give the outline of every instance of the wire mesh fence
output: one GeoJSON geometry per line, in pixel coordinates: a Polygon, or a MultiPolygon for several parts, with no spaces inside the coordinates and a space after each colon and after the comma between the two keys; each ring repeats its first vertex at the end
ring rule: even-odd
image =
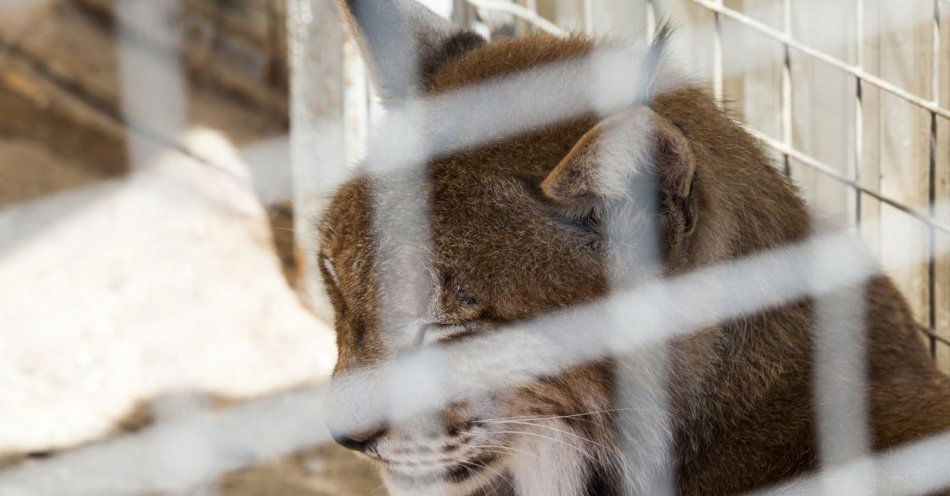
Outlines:
{"type": "MultiPolygon", "coordinates": [[[[840,32],[808,42],[797,38],[796,15],[823,6],[773,2],[744,4],[706,0],[623,2],[517,2],[487,1],[446,2],[441,11],[489,37],[505,37],[535,29],[563,37],[572,29],[601,33],[597,19],[616,11],[631,12],[643,26],[630,36],[637,41],[433,96],[413,92],[417,56],[408,33],[386,28],[390,18],[375,19],[393,65],[376,69],[406,86],[387,89],[402,97],[396,106],[381,107],[355,40],[346,35],[333,1],[293,0],[287,6],[292,128],[290,138],[296,245],[305,294],[316,314],[332,315],[319,276],[336,270],[321,264],[318,227],[334,191],[352,175],[351,164],[365,160],[364,175],[389,178],[374,189],[374,233],[402,251],[379,283],[382,322],[400,322],[402,314],[427,315],[431,287],[417,268],[431,265],[430,203],[424,167],[430,160],[588,114],[609,115],[644,101],[650,92],[673,92],[688,80],[672,74],[653,87],[642,74],[654,71],[646,43],[654,39],[660,21],[671,17],[687,35],[683,51],[704,49],[693,65],[710,71],[707,83],[720,104],[728,106],[732,88],[741,87],[744,111],[753,118],[770,115],[765,130],[748,121],[745,127],[775,154],[777,164],[809,194],[827,193],[858,229],[860,242],[847,230],[816,233],[807,240],[669,278],[641,277],[645,284],[625,288],[620,275],[606,300],[520,323],[507,324],[452,348],[425,348],[340,375],[332,384],[276,396],[217,413],[190,406],[149,431],[0,472],[1,494],[135,494],[197,487],[228,471],[331,440],[321,421],[331,419],[337,429],[355,433],[381,423],[393,424],[501,388],[560,373],[573,366],[648,348],[650,359],[640,370],[664,370],[670,341],[721,322],[816,295],[814,380],[820,473],[763,490],[762,494],[922,494],[950,485],[950,442],[946,434],[882,453],[872,453],[865,383],[867,373],[862,284],[882,271],[864,252],[867,246],[884,256],[887,270],[908,272],[898,278],[918,290],[911,294],[932,359],[945,367],[950,321],[946,314],[948,208],[944,202],[950,145],[946,66],[948,5],[942,0],[921,2],[930,12],[924,27],[911,15],[868,26],[869,1],[856,0],[844,10],[854,13],[853,38],[845,42],[840,32]],[[907,160],[925,163],[923,174],[914,171],[916,196],[892,187],[881,154],[897,152],[889,148],[866,151],[883,136],[895,105],[892,98],[917,110],[894,114],[926,121],[925,151],[912,150],[907,160]],[[868,69],[867,42],[908,31],[929,33],[913,53],[927,62],[926,92],[900,84],[868,69]],[[801,60],[835,69],[843,79],[815,77],[808,89],[844,92],[849,102],[829,110],[849,127],[833,136],[839,164],[822,158],[829,148],[810,140],[809,122],[797,114],[802,105],[823,100],[803,89],[801,60]],[[736,52],[735,26],[775,42],[777,49],[736,52]],[[923,246],[896,246],[892,237],[908,230],[923,230],[923,246]],[[831,189],[804,169],[834,180],[841,188],[831,189]],[[748,102],[764,92],[772,95],[754,110],[748,102]],[[580,337],[573,330],[593,324],[596,330],[580,337]],[[538,95],[537,88],[559,88],[549,96],[538,95]],[[681,301],[692,301],[689,313],[678,309],[681,301]]],[[[150,122],[159,128],[148,131],[174,145],[186,119],[182,96],[149,107],[149,94],[180,86],[181,69],[173,59],[162,65],[137,56],[141,46],[120,36],[124,113],[129,122],[150,122]]],[[[642,445],[621,447],[631,465],[652,467],[648,476],[625,479],[625,494],[674,494],[668,420],[659,415],[628,426],[642,445]]],[[[168,33],[150,31],[149,23],[175,2],[119,2],[120,18],[169,44],[168,33]]],[[[632,375],[617,379],[631,391],[667,391],[669,377],[632,375]]],[[[417,326],[404,325],[385,332],[387,348],[403,349],[416,338],[417,326]]],[[[670,407],[663,395],[632,395],[626,402],[666,414],[670,407]]],[[[149,164],[149,143],[129,149],[135,164],[149,164]]],[[[624,274],[630,263],[619,256],[609,273],[624,274]]],[[[633,265],[649,267],[661,264],[646,254],[633,265]]],[[[617,231],[607,239],[623,247],[625,232],[617,231]]],[[[609,157],[622,138],[601,144],[609,157]]]]}

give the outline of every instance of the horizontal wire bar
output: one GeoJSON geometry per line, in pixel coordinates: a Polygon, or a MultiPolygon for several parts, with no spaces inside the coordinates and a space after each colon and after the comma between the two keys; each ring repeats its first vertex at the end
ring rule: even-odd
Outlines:
{"type": "Polygon", "coordinates": [[[946,345],[950,346],[950,338],[937,334],[932,328],[923,325],[919,325],[919,331],[925,335],[929,338],[946,345]]]}
{"type": "Polygon", "coordinates": [[[558,36],[567,36],[567,31],[559,27],[533,11],[521,5],[498,0],[466,0],[466,2],[475,7],[507,13],[519,18],[551,34],[558,36]]]}
{"type": "Polygon", "coordinates": [[[553,375],[574,366],[695,333],[714,324],[863,282],[879,272],[880,267],[866,258],[852,234],[844,231],[810,236],[807,240],[710,266],[691,273],[654,281],[613,294],[609,298],[531,321],[506,325],[454,345],[425,348],[371,367],[339,375],[332,384],[278,396],[215,413],[205,412],[161,423],[145,431],[44,460],[0,471],[0,495],[45,494],[49,495],[92,496],[180,490],[219,474],[272,458],[327,440],[329,436],[319,420],[328,415],[339,420],[345,432],[363,429],[382,419],[405,418],[501,387],[509,387],[538,376],[553,375]],[[394,404],[386,401],[380,392],[393,385],[392,379],[434,370],[447,370],[444,375],[425,374],[437,380],[420,383],[394,404]],[[632,333],[616,323],[637,321],[638,332],[632,333]],[[577,334],[578,324],[593,322],[590,333],[577,334]],[[691,312],[681,312],[681,301],[694,301],[691,312]],[[342,402],[326,401],[346,397],[362,399],[358,402],[342,402]]]}
{"type": "Polygon", "coordinates": [[[930,111],[950,120],[950,109],[942,108],[936,100],[927,100],[871,74],[860,68],[845,62],[824,52],[811,47],[797,41],[793,37],[732,9],[720,5],[710,0],[689,0],[692,2],[720,14],[730,18],[805,54],[822,61],[854,76],[861,79],[878,88],[901,98],[917,106],[930,111]]]}
{"type": "Polygon", "coordinates": [[[787,155],[817,171],[822,173],[858,190],[862,193],[872,197],[915,218],[928,225],[946,234],[950,234],[950,225],[942,223],[927,214],[861,185],[852,179],[837,171],[829,165],[796,149],[770,137],[757,130],[746,126],[746,130],[765,144],[783,154],[787,155]]]}
{"type": "Polygon", "coordinates": [[[879,490],[871,494],[887,494],[893,496],[912,496],[924,494],[935,494],[944,490],[950,482],[950,474],[946,469],[946,461],[950,455],[950,433],[945,432],[924,439],[854,459],[822,469],[812,474],[790,480],[767,489],[747,493],[743,496],[810,496],[818,494],[844,494],[828,490],[837,482],[847,478],[862,478],[866,480],[873,480],[879,490]]]}

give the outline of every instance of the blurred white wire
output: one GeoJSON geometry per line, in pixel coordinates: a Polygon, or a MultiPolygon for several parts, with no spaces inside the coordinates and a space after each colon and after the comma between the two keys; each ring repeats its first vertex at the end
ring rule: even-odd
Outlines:
{"type": "MultiPolygon", "coordinates": [[[[390,417],[393,411],[408,417],[462,398],[519,383],[539,375],[550,375],[575,365],[609,355],[623,353],[731,319],[813,294],[822,294],[863,281],[880,270],[858,253],[856,241],[850,233],[819,236],[795,246],[787,246],[666,280],[655,281],[631,291],[612,295],[608,300],[465,341],[455,347],[427,349],[368,370],[350,373],[333,382],[332,394],[350,394],[363,399],[359,402],[331,402],[335,408],[353,408],[357,410],[330,412],[335,420],[343,420],[342,429],[358,431],[390,417]],[[403,369],[441,379],[414,385],[413,394],[398,398],[381,393],[393,384],[388,378],[399,377],[403,369]],[[637,322],[637,332],[631,335],[627,325],[609,326],[602,319],[611,314],[621,323],[637,322]],[[690,313],[680,312],[680,301],[693,301],[690,313]],[[588,325],[589,333],[575,333],[578,325],[588,325]]],[[[323,387],[308,391],[262,400],[234,410],[158,426],[141,434],[0,473],[0,495],[36,494],[105,495],[188,487],[230,470],[327,440],[321,424],[321,404],[329,392],[323,387]],[[168,434],[172,440],[182,432],[203,432],[199,453],[210,452],[215,456],[202,457],[202,467],[191,465],[183,472],[173,466],[148,463],[157,456],[188,459],[195,446],[158,446],[154,443],[168,434]]],[[[935,473],[930,480],[943,481],[950,477],[948,473],[935,473]]],[[[942,454],[950,445],[938,443],[937,448],[942,454]]],[[[907,264],[919,262],[908,255],[907,264]]]]}
{"type": "MultiPolygon", "coordinates": [[[[558,340],[512,340],[510,336],[481,340],[461,349],[471,356],[485,357],[484,348],[511,350],[498,359],[519,358],[519,380],[556,371],[572,364],[648,344],[728,318],[819,292],[833,291],[859,282],[879,269],[854,254],[851,238],[831,236],[755,256],[740,263],[717,266],[683,278],[654,284],[629,294],[615,295],[605,307],[594,305],[569,316],[545,318],[520,328],[519,335],[538,336],[553,332],[558,340]],[[572,337],[558,331],[567,323],[593,322],[606,308],[619,317],[620,322],[637,320],[643,333],[633,337],[615,329],[572,347],[572,337]],[[666,299],[683,293],[672,301],[688,298],[699,302],[690,315],[674,315],[666,299]],[[800,274],[820,274],[813,280],[800,274]]],[[[317,416],[302,418],[326,393],[321,389],[262,401],[221,414],[206,413],[159,426],[149,432],[0,474],[0,494],[128,494],[149,490],[172,490],[192,485],[219,473],[327,439],[317,416]],[[155,460],[188,460],[195,463],[164,465],[141,462],[155,460]]],[[[414,100],[387,116],[391,125],[384,126],[370,161],[385,169],[411,167],[424,161],[432,153],[447,153],[491,141],[519,131],[575,116],[592,108],[607,111],[637,102],[641,88],[619,88],[608,83],[629,80],[630,62],[642,60],[643,51],[619,50],[551,66],[431,100],[414,100]],[[576,76],[595,65],[606,88],[572,98],[553,92],[555,98],[512,110],[496,102],[522,101],[518,94],[536,96],[537,89],[553,87],[587,93],[588,86],[576,76]],[[466,122],[465,134],[450,125],[438,150],[406,145],[403,133],[407,125],[420,130],[431,117],[442,123],[466,122]],[[492,121],[472,119],[470,108],[483,108],[492,121]]],[[[877,457],[839,466],[840,456],[829,455],[829,472],[775,489],[795,494],[828,487],[826,478],[844,477],[846,483],[867,478],[870,465],[898,494],[950,484],[950,475],[936,466],[907,481],[901,470],[920,470],[933,460],[950,458],[950,440],[942,436],[877,457]]],[[[392,390],[384,397],[403,403],[363,404],[360,412],[353,412],[354,428],[395,411],[405,415],[442,405],[473,390],[509,384],[513,373],[502,364],[470,363],[462,351],[444,356],[426,355],[421,363],[395,362],[381,367],[384,376],[408,370],[415,374],[437,364],[451,363],[477,371],[483,383],[450,382],[434,383],[410,396],[392,390]]],[[[946,109],[872,76],[773,30],[772,37],[944,117],[950,116],[946,109]]],[[[557,35],[565,32],[525,7],[493,0],[468,0],[475,6],[505,11],[557,35]]],[[[162,109],[128,111],[148,120],[154,111],[173,130],[181,115],[176,104],[162,109]]],[[[361,374],[340,381],[342,389],[373,390],[361,374]]],[[[129,98],[150,87],[133,72],[127,74],[129,98]]],[[[751,25],[745,17],[707,0],[692,1],[751,25]]],[[[306,130],[341,141],[337,127],[327,132],[318,121],[306,130]]],[[[819,361],[819,370],[842,356],[836,352],[819,361]]],[[[850,455],[865,454],[865,441],[859,439],[850,455]]],[[[839,328],[831,308],[827,328],[839,328]]],[[[833,399],[836,390],[833,384],[820,396],[833,399]]],[[[841,344],[846,353],[862,348],[841,344]]],[[[313,151],[309,142],[296,153],[313,151]]],[[[822,440],[835,449],[834,439],[822,440]]],[[[860,400],[848,397],[845,406],[860,400]]],[[[907,264],[920,262],[909,255],[907,264]]],[[[933,226],[937,221],[922,214],[933,226]]],[[[845,315],[842,323],[855,316],[845,315]]]]}
{"type": "Polygon", "coordinates": [[[523,20],[526,21],[544,31],[559,36],[565,36],[568,32],[538,14],[533,10],[515,3],[503,0],[465,0],[470,4],[477,7],[489,10],[510,14],[523,20]]]}

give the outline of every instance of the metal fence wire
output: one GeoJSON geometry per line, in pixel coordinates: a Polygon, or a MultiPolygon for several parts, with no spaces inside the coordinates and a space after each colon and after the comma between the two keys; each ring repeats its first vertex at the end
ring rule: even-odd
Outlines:
{"type": "MultiPolygon", "coordinates": [[[[936,251],[939,233],[950,234],[950,223],[938,217],[938,165],[950,166],[938,153],[948,153],[938,140],[938,128],[950,126],[950,109],[941,103],[941,62],[946,65],[948,52],[941,42],[941,22],[950,7],[945,0],[919,2],[923,5],[931,4],[932,13],[929,26],[931,43],[929,56],[930,78],[928,82],[929,98],[912,92],[869,72],[864,68],[865,16],[865,0],[855,0],[849,4],[855,18],[853,64],[796,39],[792,29],[792,0],[781,0],[782,29],[776,29],[724,4],[723,0],[689,0],[714,14],[713,47],[716,66],[713,84],[720,99],[723,85],[722,54],[723,18],[727,18],[780,43],[784,52],[781,85],[781,139],[776,139],[752,128],[747,128],[765,144],[781,154],[787,172],[790,160],[794,160],[854,190],[854,222],[860,227],[863,197],[867,196],[907,214],[926,226],[928,233],[928,257],[926,275],[926,315],[921,315],[926,324],[922,331],[929,341],[932,359],[937,362],[938,347],[950,344],[945,336],[938,333],[937,269],[938,258],[936,251]],[[863,96],[868,86],[873,86],[927,112],[929,116],[929,146],[927,151],[926,206],[916,206],[863,185],[861,179],[864,136],[863,96]],[[853,138],[855,163],[850,177],[839,171],[843,169],[824,162],[795,147],[792,137],[793,105],[792,58],[801,56],[810,58],[853,77],[853,138]]],[[[916,26],[900,26],[895,30],[912,31],[916,26]]]]}
{"type": "MultiPolygon", "coordinates": [[[[567,315],[558,314],[511,325],[447,349],[423,350],[388,360],[366,373],[340,376],[334,387],[367,399],[346,416],[354,432],[380,419],[403,419],[494,387],[508,387],[513,366],[522,377],[552,375],[582,362],[662,344],[722,320],[752,313],[814,294],[829,295],[830,305],[816,305],[815,334],[821,346],[814,366],[821,472],[764,489],[759,494],[875,494],[876,484],[886,483],[890,494],[922,494],[950,485],[950,432],[879,454],[870,451],[864,388],[864,344],[860,336],[829,331],[863,319],[860,284],[882,270],[874,263],[854,255],[860,243],[849,229],[816,235],[799,243],[610,294],[604,301],[588,304],[567,315]],[[580,347],[573,325],[606,316],[641,323],[635,335],[608,326],[585,335],[580,347]],[[392,379],[437,377],[445,364],[481,380],[464,382],[410,381],[414,388],[400,388],[392,379]],[[696,302],[689,314],[675,311],[677,301],[696,302]],[[821,277],[801,278],[804,269],[821,277]],[[518,360],[541,355],[547,360],[518,360]]],[[[943,132],[950,124],[950,111],[941,97],[950,83],[940,78],[950,52],[942,35],[950,2],[931,0],[928,94],[922,95],[866,69],[865,39],[879,34],[865,32],[865,0],[850,2],[855,21],[853,62],[796,38],[792,0],[770,2],[781,16],[769,23],[722,0],[611,2],[588,0],[550,2],[572,13],[562,20],[543,17],[543,1],[459,0],[450,3],[453,17],[487,35],[505,36],[533,28],[564,36],[571,28],[597,33],[599,9],[622,4],[635,11],[643,23],[637,35],[650,40],[659,22],[698,7],[712,23],[695,29],[707,38],[709,85],[720,102],[728,105],[731,73],[726,20],[765,37],[780,46],[780,74],[776,81],[777,107],[765,109],[777,117],[778,128],[767,131],[746,127],[776,155],[778,165],[790,174],[801,165],[850,190],[848,211],[865,240],[884,237],[893,218],[872,219],[880,228],[871,231],[865,203],[872,200],[901,212],[926,229],[926,253],[908,252],[897,268],[925,266],[924,336],[936,361],[950,344],[941,325],[939,294],[948,246],[940,238],[950,234],[941,168],[950,164],[943,132]],[[867,143],[878,138],[866,132],[869,87],[925,112],[929,118],[926,196],[922,205],[868,185],[864,161],[867,143]],[[850,164],[829,163],[796,145],[796,61],[805,58],[850,76],[850,164]]],[[[330,314],[318,279],[316,221],[330,194],[347,176],[346,167],[369,153],[374,172],[404,169],[408,188],[424,197],[420,164],[435,153],[456,151],[502,133],[511,134],[543,123],[534,115],[513,115],[489,129],[475,129],[434,151],[420,136],[427,115],[449,122],[475,108],[490,107],[494,92],[516,95],[591,65],[589,60],[508,78],[438,97],[438,102],[414,97],[398,108],[383,111],[376,102],[354,40],[346,38],[333,2],[326,0],[289,0],[287,18],[291,67],[292,159],[297,241],[306,294],[317,313],[330,314]]],[[[217,411],[195,409],[141,432],[0,472],[0,495],[56,494],[89,495],[173,492],[196,486],[229,471],[330,441],[321,421],[330,386],[320,385],[217,411]]],[[[607,84],[627,73],[603,61],[631,61],[636,52],[597,53],[602,78],[577,91],[602,96],[598,103],[613,109],[634,99],[607,84]]],[[[147,20],[163,2],[118,1],[137,5],[125,14],[147,20]]],[[[554,101],[547,119],[556,120],[587,110],[554,101]]],[[[428,225],[426,210],[401,212],[408,222],[428,225]]],[[[398,237],[401,225],[375,225],[376,230],[398,237]]],[[[126,82],[141,91],[148,85],[129,72],[126,82]]],[[[134,112],[181,113],[181,108],[138,109],[134,112]]],[[[137,68],[135,51],[129,51],[126,70],[137,68]]],[[[167,128],[179,125],[175,115],[164,116],[167,128]]],[[[395,292],[404,282],[383,280],[395,292]]],[[[667,492],[669,481],[658,480],[655,487],[667,492]]],[[[665,409],[662,397],[651,407],[665,409]]],[[[670,477],[660,466],[657,478],[670,477]]],[[[173,81],[175,67],[163,75],[173,81]]],[[[890,26],[896,30],[920,26],[890,26]]]]}

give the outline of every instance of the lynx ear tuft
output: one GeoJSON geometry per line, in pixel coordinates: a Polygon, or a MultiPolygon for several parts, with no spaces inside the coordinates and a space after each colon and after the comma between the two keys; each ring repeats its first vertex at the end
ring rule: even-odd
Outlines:
{"type": "Polygon", "coordinates": [[[459,27],[439,16],[415,0],[338,0],[347,22],[358,35],[365,58],[370,66],[385,101],[390,102],[411,96],[419,92],[423,82],[444,63],[484,43],[484,39],[477,34],[459,27]]]}
{"type": "Polygon", "coordinates": [[[541,184],[543,193],[557,203],[568,207],[574,204],[595,203],[631,196],[638,179],[653,179],[663,194],[680,202],[688,198],[695,169],[693,154],[686,137],[670,122],[645,106],[628,110],[602,121],[586,133],[581,138],[541,184]]]}

